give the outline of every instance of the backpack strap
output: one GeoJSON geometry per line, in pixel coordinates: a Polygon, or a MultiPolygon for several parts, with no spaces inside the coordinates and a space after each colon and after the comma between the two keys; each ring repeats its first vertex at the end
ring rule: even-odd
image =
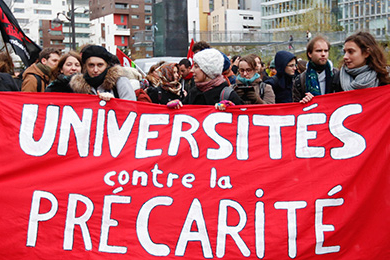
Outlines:
{"type": "Polygon", "coordinates": [[[41,92],[42,88],[42,78],[36,74],[33,74],[37,81],[37,92],[41,92]]]}
{"type": "Polygon", "coordinates": [[[224,100],[228,100],[230,96],[230,95],[233,91],[233,88],[232,88],[228,86],[227,86],[223,88],[220,94],[220,101],[224,100]]]}
{"type": "Polygon", "coordinates": [[[266,84],[265,82],[261,82],[259,87],[259,91],[260,97],[262,100],[264,97],[265,88],[266,84]]]}

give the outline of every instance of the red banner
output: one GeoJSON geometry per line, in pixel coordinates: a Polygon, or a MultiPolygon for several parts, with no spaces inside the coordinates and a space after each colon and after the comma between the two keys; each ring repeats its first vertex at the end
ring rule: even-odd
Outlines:
{"type": "Polygon", "coordinates": [[[1,232],[0,259],[163,259],[207,259],[211,258],[244,259],[390,259],[390,173],[388,160],[390,153],[390,111],[389,106],[390,90],[387,86],[377,88],[315,97],[311,104],[303,105],[299,103],[229,107],[225,112],[217,112],[213,106],[185,106],[179,110],[169,110],[165,106],[114,99],[106,103],[91,95],[50,93],[0,93],[0,166],[0,228],[1,232]]]}

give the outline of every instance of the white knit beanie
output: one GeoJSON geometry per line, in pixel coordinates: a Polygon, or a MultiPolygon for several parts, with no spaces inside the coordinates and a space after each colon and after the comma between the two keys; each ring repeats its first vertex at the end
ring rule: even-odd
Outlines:
{"type": "Polygon", "coordinates": [[[223,56],[218,50],[214,49],[205,49],[195,54],[193,58],[194,62],[197,63],[200,68],[209,78],[213,79],[222,74],[223,67],[224,63],[224,58],[223,56]]]}

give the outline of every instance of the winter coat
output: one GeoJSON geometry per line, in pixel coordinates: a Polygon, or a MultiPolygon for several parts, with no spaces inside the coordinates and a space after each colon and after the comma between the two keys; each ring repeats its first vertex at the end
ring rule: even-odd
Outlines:
{"type": "Polygon", "coordinates": [[[0,91],[20,91],[20,90],[16,82],[12,77],[10,74],[6,73],[0,73],[0,91]]]}
{"type": "Polygon", "coordinates": [[[167,90],[165,90],[160,86],[156,87],[150,87],[147,89],[147,93],[151,99],[153,103],[160,104],[166,104],[171,101],[177,99],[182,100],[184,99],[184,95],[183,91],[180,91],[180,95],[177,95],[167,90]]]}
{"type": "MultiPolygon", "coordinates": [[[[307,71],[305,71],[300,74],[294,79],[293,88],[293,102],[298,102],[304,98],[307,91],[306,88],[306,75],[307,71]]],[[[332,93],[334,92],[333,86],[334,76],[337,72],[338,74],[338,69],[334,68],[332,69],[333,75],[330,86],[326,88],[325,94],[332,93]]]]}
{"type": "MultiPolygon", "coordinates": [[[[273,91],[272,86],[268,84],[263,84],[263,88],[261,91],[261,84],[262,82],[260,78],[257,78],[257,79],[253,81],[251,85],[248,87],[253,87],[256,93],[260,98],[260,99],[257,103],[253,103],[249,101],[244,100],[244,104],[274,104],[275,102],[275,95],[273,91]]],[[[247,86],[237,79],[235,89],[238,88],[247,86]]]]}
{"type": "Polygon", "coordinates": [[[33,64],[25,70],[23,74],[23,81],[21,91],[26,92],[44,92],[50,80],[50,76],[46,74],[38,68],[36,64],[33,64]],[[38,88],[38,81],[36,77],[33,75],[37,75],[40,79],[41,83],[41,88],[40,90],[36,89],[38,88]]]}
{"type": "Polygon", "coordinates": [[[292,94],[293,76],[288,75],[284,72],[287,65],[291,60],[295,58],[293,54],[287,51],[279,51],[275,56],[275,67],[277,71],[276,75],[265,80],[265,83],[269,84],[272,86],[275,96],[275,103],[287,103],[292,102],[292,94]]]}
{"type": "MultiPolygon", "coordinates": [[[[207,91],[203,92],[201,92],[198,88],[194,88],[190,90],[190,91],[186,97],[183,102],[183,104],[207,105],[215,105],[215,104],[220,102],[221,97],[220,96],[222,91],[225,87],[229,87],[227,82],[223,82],[222,84],[207,91]]],[[[241,105],[242,101],[236,92],[232,91],[228,99],[237,105],[241,105]]]]}
{"type": "Polygon", "coordinates": [[[50,83],[48,87],[45,90],[45,92],[54,92],[69,93],[73,93],[73,89],[70,87],[69,83],[71,79],[71,76],[66,76],[62,74],[60,74],[57,79],[50,83]]]}
{"type": "Polygon", "coordinates": [[[84,78],[84,75],[82,74],[75,75],[70,82],[70,86],[75,93],[93,94],[97,94],[97,91],[102,92],[100,93],[107,92],[113,94],[117,98],[136,101],[136,96],[134,91],[128,78],[122,76],[122,70],[120,66],[116,66],[109,68],[106,76],[102,84],[96,88],[89,85],[84,78]],[[117,97],[116,92],[118,95],[117,97]]]}

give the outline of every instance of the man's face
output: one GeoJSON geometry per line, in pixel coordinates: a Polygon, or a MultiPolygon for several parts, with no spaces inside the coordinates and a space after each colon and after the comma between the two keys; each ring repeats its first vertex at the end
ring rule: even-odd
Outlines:
{"type": "Polygon", "coordinates": [[[185,65],[184,66],[183,64],[179,66],[179,73],[183,79],[184,78],[186,77],[190,74],[191,68],[191,67],[186,68],[185,65]]]}
{"type": "Polygon", "coordinates": [[[308,53],[308,55],[312,62],[317,65],[325,65],[327,62],[329,54],[329,50],[328,46],[326,42],[322,40],[315,41],[312,53],[308,53]]]}
{"type": "Polygon", "coordinates": [[[86,62],[86,66],[87,72],[90,77],[95,77],[100,75],[106,69],[108,65],[104,59],[97,57],[89,57],[86,62]]]}
{"type": "Polygon", "coordinates": [[[44,58],[42,58],[41,63],[45,65],[51,67],[49,68],[54,69],[58,64],[60,57],[59,55],[55,53],[52,53],[50,54],[48,59],[44,58]]]}

